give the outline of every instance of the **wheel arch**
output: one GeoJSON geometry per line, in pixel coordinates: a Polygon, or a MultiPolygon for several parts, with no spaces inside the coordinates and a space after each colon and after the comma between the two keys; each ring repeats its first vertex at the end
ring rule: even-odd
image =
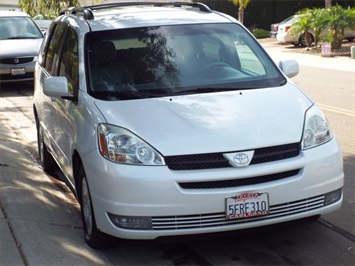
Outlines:
{"type": "MultiPolygon", "coordinates": [[[[298,43],[299,44],[303,47],[306,47],[307,45],[306,40],[305,42],[306,36],[305,38],[305,33],[303,33],[299,36],[298,43]]],[[[310,35],[311,43],[312,44],[314,42],[315,38],[313,33],[308,31],[309,35],[310,35]]]]}
{"type": "Polygon", "coordinates": [[[35,104],[33,104],[33,112],[35,123],[37,129],[39,125],[39,120],[37,110],[35,104]]]}
{"type": "Polygon", "coordinates": [[[72,158],[73,166],[73,175],[75,184],[75,191],[76,197],[80,204],[81,204],[81,196],[80,192],[81,182],[79,176],[80,167],[83,165],[82,161],[78,151],[76,150],[74,150],[72,158]]]}

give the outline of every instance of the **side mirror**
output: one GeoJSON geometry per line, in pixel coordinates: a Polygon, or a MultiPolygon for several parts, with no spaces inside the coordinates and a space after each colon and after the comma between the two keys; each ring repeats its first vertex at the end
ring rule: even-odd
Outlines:
{"type": "Polygon", "coordinates": [[[287,77],[291,78],[295,76],[299,73],[299,66],[297,61],[295,60],[282,60],[279,62],[279,66],[280,68],[287,77]]]}
{"type": "Polygon", "coordinates": [[[44,94],[50,97],[59,98],[67,98],[71,96],[69,92],[67,79],[64,77],[59,77],[55,76],[57,77],[50,77],[45,79],[43,84],[44,90],[44,94]]]}

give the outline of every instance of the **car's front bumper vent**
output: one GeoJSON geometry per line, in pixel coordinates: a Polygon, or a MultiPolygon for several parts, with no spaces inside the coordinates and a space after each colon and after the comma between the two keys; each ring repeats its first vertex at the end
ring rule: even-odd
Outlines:
{"type": "Polygon", "coordinates": [[[285,217],[292,215],[300,214],[321,208],[324,206],[324,195],[318,196],[288,203],[270,206],[270,211],[268,215],[256,217],[230,220],[227,220],[224,212],[205,214],[201,214],[182,216],[172,216],[152,217],[152,222],[153,230],[181,230],[203,228],[207,228],[229,226],[240,224],[285,217]]]}
{"type": "MultiPolygon", "coordinates": [[[[222,153],[215,153],[195,154],[189,155],[167,156],[164,158],[167,165],[171,170],[195,170],[206,169],[225,168],[232,167],[229,163],[227,159],[222,154],[227,152],[222,153]]],[[[255,149],[254,155],[250,165],[263,163],[281,160],[295,157],[299,155],[301,147],[300,143],[294,143],[290,144],[255,149]]],[[[232,151],[228,151],[229,154],[232,151]]]]}

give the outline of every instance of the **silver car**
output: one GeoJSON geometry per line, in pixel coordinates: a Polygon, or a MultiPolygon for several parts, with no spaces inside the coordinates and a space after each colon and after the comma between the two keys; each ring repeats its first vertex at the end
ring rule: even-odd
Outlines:
{"type": "Polygon", "coordinates": [[[182,2],[173,3],[161,2],[120,2],[64,10],[60,17],[54,20],[44,40],[36,66],[34,85],[34,115],[37,129],[39,157],[44,170],[50,173],[59,166],[80,203],[85,240],[93,248],[108,247],[112,242],[112,236],[125,239],[153,239],[161,237],[222,232],[258,227],[326,214],[340,208],[343,196],[344,175],[341,149],[322,112],[290,78],[300,71],[295,60],[282,60],[278,67],[248,30],[235,19],[214,11],[202,3],[182,2]]]}
{"type": "Polygon", "coordinates": [[[23,12],[17,11],[0,10],[0,83],[8,82],[27,81],[33,80],[33,76],[35,64],[38,57],[39,50],[43,39],[43,34],[29,15],[23,12]]]}

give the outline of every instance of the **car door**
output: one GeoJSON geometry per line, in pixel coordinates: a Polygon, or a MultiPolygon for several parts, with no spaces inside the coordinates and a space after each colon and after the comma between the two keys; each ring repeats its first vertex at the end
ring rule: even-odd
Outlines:
{"type": "MultiPolygon", "coordinates": [[[[73,96],[77,95],[78,89],[78,43],[77,36],[74,30],[64,23],[59,23],[51,32],[45,53],[40,75],[40,80],[43,89],[43,83],[44,79],[54,76],[63,76],[67,78],[69,91],[73,96]]],[[[72,140],[75,133],[72,112],[76,107],[77,101],[59,98],[47,97],[41,109],[42,113],[42,123],[49,143],[48,144],[52,153],[60,167],[64,171],[67,177],[70,170],[70,159],[72,140]]]]}
{"type": "MultiPolygon", "coordinates": [[[[67,25],[60,23],[53,23],[49,33],[46,37],[43,48],[40,53],[35,75],[35,87],[38,88],[43,92],[44,84],[44,80],[48,78],[56,75],[61,46],[63,41],[63,37],[66,31],[67,25]]],[[[41,126],[45,137],[45,142],[52,154],[59,163],[58,159],[60,154],[56,137],[61,130],[61,126],[58,120],[57,105],[55,98],[45,96],[44,94],[35,92],[35,97],[42,97],[35,102],[41,103],[36,107],[39,114],[41,126]]]]}
{"type": "Polygon", "coordinates": [[[68,27],[64,35],[63,42],[60,51],[57,67],[56,75],[61,76],[66,78],[68,82],[68,89],[72,98],[64,99],[60,98],[56,98],[53,104],[56,125],[52,125],[54,129],[53,134],[56,145],[56,149],[59,162],[63,171],[67,172],[66,176],[71,176],[71,164],[72,148],[75,142],[75,138],[77,137],[76,130],[76,122],[80,113],[77,108],[77,99],[79,86],[78,82],[79,78],[78,42],[78,40],[76,33],[72,28],[68,27]]]}

